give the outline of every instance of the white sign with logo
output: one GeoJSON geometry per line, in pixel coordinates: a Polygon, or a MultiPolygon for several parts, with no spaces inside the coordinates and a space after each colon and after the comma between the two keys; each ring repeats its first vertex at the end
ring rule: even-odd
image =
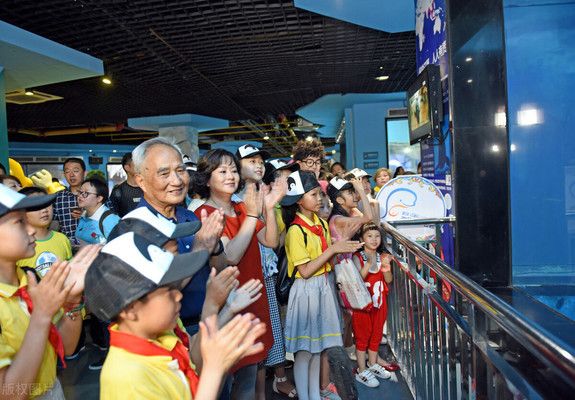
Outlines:
{"type": "MultiPolygon", "coordinates": [[[[418,175],[409,175],[407,176],[400,176],[390,181],[380,189],[376,197],[380,205],[380,219],[389,222],[405,220],[442,218],[446,216],[446,207],[444,197],[438,188],[430,181],[418,175]]],[[[414,241],[421,241],[430,240],[435,237],[435,228],[432,226],[402,226],[400,225],[396,227],[402,234],[414,241]]]]}

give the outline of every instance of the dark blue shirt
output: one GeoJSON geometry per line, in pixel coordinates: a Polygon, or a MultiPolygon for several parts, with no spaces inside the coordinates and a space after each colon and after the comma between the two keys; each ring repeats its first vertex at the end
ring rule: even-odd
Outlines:
{"type": "MultiPolygon", "coordinates": [[[[203,268],[196,273],[186,287],[182,291],[183,297],[181,303],[180,315],[182,319],[192,319],[200,317],[206,294],[206,286],[209,276],[210,268],[208,263],[203,268]]],[[[175,219],[168,219],[174,223],[180,223],[194,221],[198,220],[197,216],[191,211],[181,206],[175,207],[175,219]]],[[[194,236],[192,235],[177,239],[178,249],[178,253],[182,254],[190,252],[193,248],[194,236]]],[[[160,216],[167,219],[167,218],[156,210],[142,197],[137,207],[145,206],[151,211],[160,216]]]]}

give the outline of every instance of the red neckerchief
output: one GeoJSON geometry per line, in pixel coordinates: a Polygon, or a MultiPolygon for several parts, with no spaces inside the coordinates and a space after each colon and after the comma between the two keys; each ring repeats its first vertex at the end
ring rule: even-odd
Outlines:
{"type": "MultiPolygon", "coordinates": [[[[304,228],[308,230],[320,238],[321,242],[322,253],[327,250],[328,246],[324,231],[322,224],[318,225],[311,226],[302,218],[296,214],[296,215],[292,224],[300,225],[303,229],[304,228]]],[[[324,263],[323,269],[324,267],[324,274],[326,274],[326,280],[327,278],[327,269],[324,263]]]]}
{"type": "Polygon", "coordinates": [[[298,215],[296,215],[293,224],[299,225],[307,229],[317,236],[319,236],[321,241],[322,253],[326,251],[328,247],[327,241],[325,235],[323,227],[320,221],[320,225],[311,226],[306,222],[298,215]]]}
{"type": "MultiPolygon", "coordinates": [[[[178,341],[175,347],[170,351],[154,343],[147,340],[128,333],[122,332],[109,328],[110,336],[110,345],[120,348],[131,353],[146,356],[168,356],[178,361],[179,368],[185,375],[188,380],[192,396],[194,399],[197,391],[199,380],[198,376],[192,367],[188,350],[182,342],[178,341]]],[[[184,333],[178,327],[175,331],[176,335],[184,333]]]]}
{"type": "MultiPolygon", "coordinates": [[[[55,325],[51,322],[49,333],[48,340],[61,362],[64,368],[66,367],[66,364],[64,356],[64,347],[62,339],[60,334],[55,325]]],[[[24,301],[31,316],[33,309],[33,303],[31,298],[25,286],[19,288],[13,295],[18,297],[24,301]]]]}

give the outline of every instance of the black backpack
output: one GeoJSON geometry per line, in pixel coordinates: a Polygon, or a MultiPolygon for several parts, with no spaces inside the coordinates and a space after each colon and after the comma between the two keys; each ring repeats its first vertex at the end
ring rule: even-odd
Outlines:
{"type": "MultiPolygon", "coordinates": [[[[276,282],[276,295],[279,305],[287,305],[289,298],[289,292],[295,280],[295,276],[297,272],[297,267],[295,267],[292,277],[288,276],[288,263],[285,247],[285,245],[278,250],[278,261],[277,265],[278,271],[278,276],[276,282]]],[[[302,233],[304,240],[304,246],[307,246],[307,234],[300,224],[291,224],[298,226],[302,233]]],[[[326,229],[323,221],[320,218],[320,222],[325,233],[326,229]]]]}

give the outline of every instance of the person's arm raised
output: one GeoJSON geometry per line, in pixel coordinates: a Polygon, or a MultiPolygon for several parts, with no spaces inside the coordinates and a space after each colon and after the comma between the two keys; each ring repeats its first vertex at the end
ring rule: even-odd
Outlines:
{"type": "Polygon", "coordinates": [[[258,240],[263,245],[270,248],[276,248],[279,243],[279,233],[275,213],[275,207],[285,195],[287,191],[287,182],[286,178],[279,178],[271,184],[271,187],[265,186],[262,187],[265,224],[266,224],[265,228],[258,232],[258,240]]]}
{"type": "Polygon", "coordinates": [[[33,385],[37,382],[37,375],[42,362],[44,351],[48,344],[48,336],[53,317],[62,306],[73,285],[65,283],[70,271],[68,263],[55,263],[39,284],[32,272],[27,272],[28,282],[28,291],[34,307],[30,317],[30,321],[21,345],[10,365],[0,369],[0,388],[21,388],[25,390],[0,390],[0,399],[25,399],[29,398],[33,385]]]}
{"type": "Polygon", "coordinates": [[[254,183],[247,183],[244,200],[247,214],[237,234],[232,238],[221,238],[224,245],[224,251],[226,255],[226,259],[229,265],[237,265],[245,254],[256,228],[257,222],[261,213],[263,204],[263,193],[257,189],[254,183]]]}
{"type": "Polygon", "coordinates": [[[306,279],[311,277],[325,264],[331,260],[336,254],[347,253],[352,253],[360,249],[363,245],[363,243],[356,241],[341,240],[331,245],[318,257],[304,264],[298,265],[297,269],[302,277],[306,279]]]}

